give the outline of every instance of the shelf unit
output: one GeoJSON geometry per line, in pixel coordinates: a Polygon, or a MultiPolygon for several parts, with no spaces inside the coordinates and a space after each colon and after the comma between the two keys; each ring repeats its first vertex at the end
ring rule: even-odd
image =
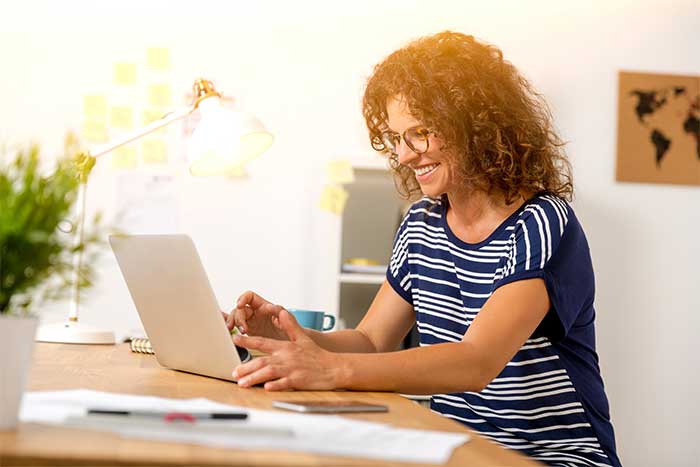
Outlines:
{"type": "Polygon", "coordinates": [[[377,164],[358,161],[353,163],[355,182],[345,185],[349,196],[340,224],[340,236],[339,261],[336,268],[337,283],[336,287],[337,313],[347,327],[355,327],[365,314],[385,278],[385,273],[359,273],[342,271],[342,265],[352,258],[365,258],[380,264],[389,264],[394,239],[406,202],[400,198],[396,190],[392,174],[384,164],[383,159],[379,158],[377,164]]]}
{"type": "Polygon", "coordinates": [[[342,284],[376,284],[381,285],[385,279],[385,274],[373,274],[353,273],[341,272],[339,276],[339,282],[342,284]]]}

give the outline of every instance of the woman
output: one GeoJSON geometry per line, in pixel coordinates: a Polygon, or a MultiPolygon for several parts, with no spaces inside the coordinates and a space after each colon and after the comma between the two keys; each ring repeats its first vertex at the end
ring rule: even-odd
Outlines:
{"type": "Polygon", "coordinates": [[[544,102],[499,50],[460,33],[444,32],[409,43],[376,66],[365,91],[363,109],[373,148],[386,153],[406,195],[424,195],[412,207],[398,230],[386,279],[357,329],[326,333],[302,329],[287,311],[251,292],[244,293],[228,318],[229,327],[239,326],[248,336],[236,336],[237,345],[271,354],[236,368],[234,376],[243,388],[262,383],[267,390],[310,389],[378,390],[432,395],[431,409],[465,424],[491,439],[551,465],[620,465],[595,348],[594,278],[587,240],[568,202],[573,192],[570,170],[544,102]],[[416,321],[420,337],[420,348],[395,351],[416,321]]]}

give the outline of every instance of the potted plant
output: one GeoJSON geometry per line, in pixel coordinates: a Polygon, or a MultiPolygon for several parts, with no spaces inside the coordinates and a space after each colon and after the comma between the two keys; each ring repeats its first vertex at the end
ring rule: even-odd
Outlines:
{"type": "MultiPolygon", "coordinates": [[[[38,147],[32,146],[11,156],[5,150],[0,155],[0,430],[11,429],[17,425],[19,408],[31,359],[37,322],[36,313],[41,301],[62,297],[71,285],[72,254],[96,240],[96,235],[88,236],[82,244],[74,245],[72,224],[69,220],[77,194],[79,183],[76,167],[69,158],[60,158],[53,169],[47,172],[42,170],[38,147]]],[[[89,260],[80,272],[82,285],[87,285],[90,271],[89,260]]]]}

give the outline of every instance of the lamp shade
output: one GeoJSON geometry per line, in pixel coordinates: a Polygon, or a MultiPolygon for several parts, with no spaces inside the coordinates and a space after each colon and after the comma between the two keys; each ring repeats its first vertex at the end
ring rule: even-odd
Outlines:
{"type": "Polygon", "coordinates": [[[273,136],[256,117],[238,110],[225,107],[218,96],[213,96],[200,101],[199,108],[201,118],[188,143],[188,161],[190,165],[190,173],[195,176],[226,175],[241,169],[246,163],[260,155],[272,145],[273,136]]]}

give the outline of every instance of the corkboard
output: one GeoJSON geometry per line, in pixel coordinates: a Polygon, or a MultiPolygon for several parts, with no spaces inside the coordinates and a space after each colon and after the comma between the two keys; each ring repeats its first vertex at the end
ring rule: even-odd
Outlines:
{"type": "Polygon", "coordinates": [[[667,75],[620,71],[619,76],[617,151],[617,166],[616,177],[618,181],[694,185],[700,185],[700,76],[667,75]]]}

